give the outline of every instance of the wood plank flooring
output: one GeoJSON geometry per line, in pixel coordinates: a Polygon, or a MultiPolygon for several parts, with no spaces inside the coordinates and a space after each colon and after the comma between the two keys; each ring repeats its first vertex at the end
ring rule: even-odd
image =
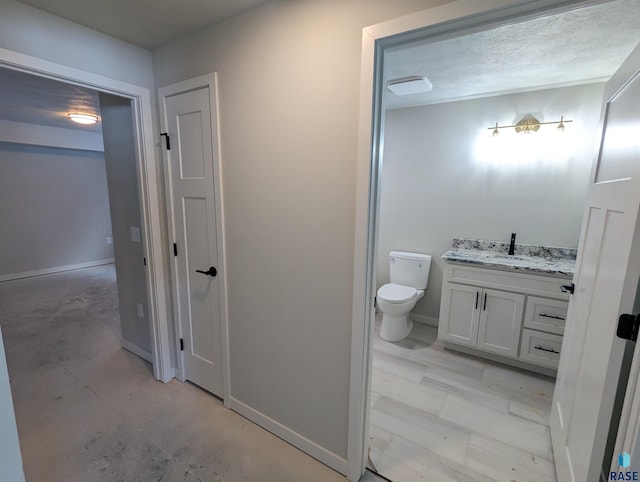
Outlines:
{"type": "Polygon", "coordinates": [[[380,317],[377,318],[374,345],[370,427],[370,460],[380,474],[395,482],[429,481],[440,482],[503,482],[556,482],[549,432],[549,416],[554,386],[554,379],[445,349],[437,340],[437,328],[416,324],[409,338],[397,343],[384,342],[378,335],[380,317]]]}

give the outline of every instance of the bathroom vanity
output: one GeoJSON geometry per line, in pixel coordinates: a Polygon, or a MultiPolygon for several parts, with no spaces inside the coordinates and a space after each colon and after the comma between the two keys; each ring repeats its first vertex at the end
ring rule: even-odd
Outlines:
{"type": "Polygon", "coordinates": [[[454,239],[453,247],[441,257],[446,261],[443,281],[438,336],[445,346],[547,374],[553,374],[558,366],[573,274],[575,267],[576,249],[554,248],[516,244],[514,255],[508,255],[508,243],[460,239],[454,239]]]}

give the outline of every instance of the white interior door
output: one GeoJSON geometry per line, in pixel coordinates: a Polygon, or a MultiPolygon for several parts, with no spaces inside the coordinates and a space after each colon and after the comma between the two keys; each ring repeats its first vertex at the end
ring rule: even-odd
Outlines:
{"type": "Polygon", "coordinates": [[[597,481],[600,476],[604,455],[625,342],[615,336],[619,314],[632,311],[640,274],[640,251],[638,217],[640,199],[640,51],[638,46],[609,82],[605,90],[602,140],[594,167],[581,234],[575,278],[575,292],[570,302],[551,416],[551,436],[559,481],[597,481]]]}
{"type": "Polygon", "coordinates": [[[170,205],[173,242],[173,278],[175,312],[182,342],[182,378],[187,379],[219,396],[223,395],[222,345],[220,273],[214,176],[214,156],[217,152],[215,145],[217,138],[213,132],[215,109],[212,109],[212,93],[208,86],[164,95],[160,91],[163,110],[163,127],[168,135],[171,148],[167,150],[170,205]]]}

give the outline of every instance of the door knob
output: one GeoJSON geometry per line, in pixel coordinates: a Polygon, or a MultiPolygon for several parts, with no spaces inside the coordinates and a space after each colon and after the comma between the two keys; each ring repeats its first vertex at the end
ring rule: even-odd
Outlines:
{"type": "Polygon", "coordinates": [[[204,274],[209,276],[214,277],[217,275],[217,269],[213,266],[209,268],[208,271],[196,270],[197,274],[198,273],[204,274]]]}

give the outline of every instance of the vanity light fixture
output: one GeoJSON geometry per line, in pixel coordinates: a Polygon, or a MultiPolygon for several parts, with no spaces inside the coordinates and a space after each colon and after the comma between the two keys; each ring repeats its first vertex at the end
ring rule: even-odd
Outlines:
{"type": "Polygon", "coordinates": [[[67,115],[71,121],[79,124],[88,125],[96,124],[98,121],[98,117],[92,114],[76,113],[68,113],[67,115]]]}
{"type": "Polygon", "coordinates": [[[517,123],[513,125],[507,125],[501,126],[496,123],[496,125],[486,128],[492,130],[492,135],[497,137],[500,129],[510,128],[514,128],[517,133],[526,135],[536,133],[542,125],[552,125],[557,124],[557,130],[560,132],[564,132],[566,123],[574,122],[571,120],[565,120],[563,115],[559,121],[541,122],[535,117],[532,115],[526,115],[517,123]]]}
{"type": "Polygon", "coordinates": [[[389,80],[387,83],[387,89],[397,95],[406,95],[430,92],[432,89],[432,83],[424,76],[413,76],[389,80]]]}

